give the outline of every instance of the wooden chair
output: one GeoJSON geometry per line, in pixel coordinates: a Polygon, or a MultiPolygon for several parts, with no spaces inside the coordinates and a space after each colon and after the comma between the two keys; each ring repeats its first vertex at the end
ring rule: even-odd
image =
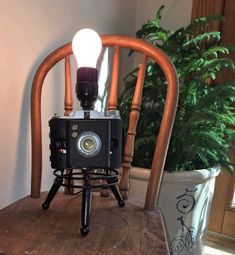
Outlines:
{"type": "Polygon", "coordinates": [[[127,192],[129,188],[129,173],[133,155],[136,130],[141,102],[145,70],[148,58],[159,64],[166,76],[168,89],[161,127],[157,139],[155,153],[153,159],[144,208],[140,207],[138,201],[129,201],[124,208],[119,208],[112,197],[104,198],[94,195],[92,199],[91,222],[91,232],[85,239],[79,234],[81,197],[61,194],[57,194],[50,209],[46,211],[41,210],[41,204],[46,194],[40,194],[42,163],[41,111],[41,93],[44,80],[49,70],[60,60],[65,60],[65,99],[64,103],[65,115],[69,115],[73,108],[72,103],[70,59],[72,53],[71,42],[57,49],[46,58],[39,67],[34,77],[31,98],[32,148],[32,176],[31,197],[39,199],[24,198],[0,211],[0,220],[1,224],[0,233],[0,254],[24,254],[28,253],[47,254],[129,254],[168,254],[168,250],[164,224],[159,210],[156,205],[164,164],[169,142],[178,100],[178,82],[175,70],[168,57],[159,49],[141,40],[122,35],[106,35],[101,36],[103,47],[114,47],[114,55],[112,75],[108,104],[108,109],[113,110],[117,108],[118,77],[120,52],[121,48],[127,48],[142,54],[139,72],[135,91],[133,96],[130,114],[130,119],[124,151],[122,175],[119,186],[123,196],[127,198],[127,192]]]}

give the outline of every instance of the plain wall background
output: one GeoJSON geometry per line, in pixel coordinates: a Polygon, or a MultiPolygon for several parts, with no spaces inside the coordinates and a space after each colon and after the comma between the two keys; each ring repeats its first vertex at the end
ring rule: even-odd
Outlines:
{"type": "MultiPolygon", "coordinates": [[[[187,24],[190,20],[192,0],[167,0],[163,1],[157,0],[63,0],[40,0],[36,1],[28,0],[0,0],[0,29],[1,33],[0,48],[0,100],[1,104],[0,111],[0,138],[1,142],[0,153],[0,208],[9,204],[30,193],[31,169],[30,104],[30,96],[32,80],[36,70],[41,61],[53,50],[71,40],[74,34],[80,29],[86,27],[91,27],[101,34],[111,33],[133,35],[138,27],[147,20],[152,18],[155,11],[161,4],[165,4],[167,8],[164,23],[171,29],[187,24]]],[[[48,121],[54,112],[63,113],[63,86],[63,74],[62,65],[58,65],[53,72],[49,73],[43,89],[42,101],[43,123],[43,170],[41,191],[48,190],[52,183],[53,178],[49,160],[48,137],[48,121]]]]}

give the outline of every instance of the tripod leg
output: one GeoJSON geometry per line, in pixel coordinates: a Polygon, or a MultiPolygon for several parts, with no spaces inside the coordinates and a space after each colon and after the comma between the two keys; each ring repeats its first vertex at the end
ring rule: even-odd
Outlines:
{"type": "Polygon", "coordinates": [[[89,187],[87,188],[83,188],[82,197],[82,220],[81,224],[82,226],[80,230],[80,233],[84,236],[88,235],[89,231],[89,220],[90,204],[91,188],[89,187]]]}
{"type": "Polygon", "coordinates": [[[56,177],[52,186],[47,196],[45,201],[42,205],[42,207],[45,211],[46,210],[49,208],[51,202],[55,196],[57,192],[61,186],[63,182],[63,179],[60,177],[56,177]]]}
{"type": "Polygon", "coordinates": [[[109,178],[107,179],[107,183],[110,184],[110,188],[112,191],[114,195],[118,202],[118,204],[120,207],[124,207],[125,205],[125,203],[116,184],[117,180],[117,177],[112,177],[114,178],[109,178]]]}

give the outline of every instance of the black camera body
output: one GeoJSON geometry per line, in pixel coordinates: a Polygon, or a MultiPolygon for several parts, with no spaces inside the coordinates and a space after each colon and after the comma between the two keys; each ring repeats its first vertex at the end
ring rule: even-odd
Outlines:
{"type": "Polygon", "coordinates": [[[61,116],[55,116],[49,121],[50,131],[50,146],[51,154],[50,159],[52,168],[57,169],[95,168],[108,168],[117,169],[121,167],[122,159],[122,121],[119,115],[119,111],[109,111],[105,114],[103,114],[94,110],[75,111],[72,115],[60,117],[61,116]]]}

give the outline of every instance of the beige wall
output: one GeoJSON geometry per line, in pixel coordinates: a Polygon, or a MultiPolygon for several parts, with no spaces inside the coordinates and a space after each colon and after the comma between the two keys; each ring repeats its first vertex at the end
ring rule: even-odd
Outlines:
{"type": "MultiPolygon", "coordinates": [[[[0,207],[3,207],[12,202],[30,193],[30,180],[31,176],[30,169],[31,161],[30,154],[31,150],[30,145],[31,140],[30,135],[30,119],[29,110],[31,82],[36,69],[41,61],[50,51],[71,40],[76,31],[84,27],[89,27],[94,28],[99,34],[114,33],[132,34],[135,28],[136,3],[132,0],[50,0],[39,0],[35,1],[29,0],[0,0],[0,29],[1,33],[0,40],[0,100],[1,104],[0,111],[0,139],[1,143],[0,150],[0,207]]],[[[42,190],[48,190],[52,182],[52,172],[48,158],[48,120],[54,112],[63,112],[63,106],[59,104],[57,98],[62,98],[62,89],[58,86],[63,78],[61,73],[62,69],[59,65],[54,72],[50,74],[46,81],[45,87],[43,90],[43,104],[44,122],[43,145],[45,149],[43,155],[43,171],[42,190]]]]}

